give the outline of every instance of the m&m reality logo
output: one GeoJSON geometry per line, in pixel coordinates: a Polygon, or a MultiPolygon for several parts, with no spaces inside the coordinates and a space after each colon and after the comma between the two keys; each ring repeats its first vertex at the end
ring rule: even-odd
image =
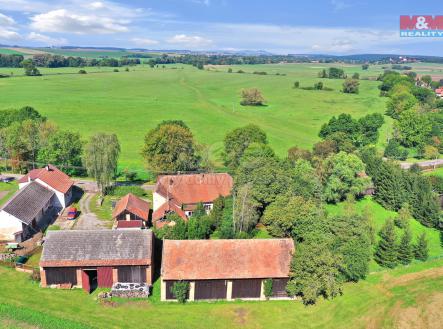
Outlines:
{"type": "Polygon", "coordinates": [[[402,15],[400,18],[400,37],[443,37],[443,15],[416,15],[412,16],[406,15],[402,15]]]}

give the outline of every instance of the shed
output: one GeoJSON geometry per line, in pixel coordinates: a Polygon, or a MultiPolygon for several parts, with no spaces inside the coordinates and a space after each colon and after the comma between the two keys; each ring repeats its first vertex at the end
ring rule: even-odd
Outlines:
{"type": "MultiPolygon", "coordinates": [[[[113,213],[113,217],[117,222],[124,221],[138,221],[147,222],[149,218],[150,208],[150,203],[138,197],[131,193],[129,193],[118,201],[114,209],[113,213]]],[[[116,226],[121,226],[118,222],[116,226]]]]}

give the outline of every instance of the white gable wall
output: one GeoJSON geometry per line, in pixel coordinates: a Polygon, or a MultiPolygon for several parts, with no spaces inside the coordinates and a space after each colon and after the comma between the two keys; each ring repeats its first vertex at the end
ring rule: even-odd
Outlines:
{"type": "Polygon", "coordinates": [[[6,240],[10,241],[14,241],[15,239],[14,233],[21,231],[22,231],[23,227],[23,225],[21,221],[14,216],[8,213],[3,210],[0,210],[0,236],[6,240]]]}
{"type": "Polygon", "coordinates": [[[154,192],[153,195],[153,211],[155,211],[159,208],[164,204],[166,203],[166,198],[158,193],[156,192],[154,192]]]}
{"type": "MultiPolygon", "coordinates": [[[[65,199],[65,194],[54,189],[54,188],[47,184],[43,181],[38,178],[34,181],[38,182],[41,185],[54,192],[55,192],[56,197],[53,204],[54,206],[58,206],[64,208],[66,207],[67,203],[65,199]]],[[[70,192],[69,190],[68,194],[70,192]]]]}

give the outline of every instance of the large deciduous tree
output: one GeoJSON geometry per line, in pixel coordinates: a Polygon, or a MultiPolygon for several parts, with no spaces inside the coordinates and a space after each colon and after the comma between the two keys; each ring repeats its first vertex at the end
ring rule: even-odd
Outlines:
{"type": "Polygon", "coordinates": [[[113,134],[98,133],[91,137],[85,148],[84,157],[84,164],[87,170],[88,174],[96,180],[98,186],[103,194],[106,194],[107,189],[111,186],[113,180],[116,174],[118,160],[120,152],[120,145],[117,136],[113,134]]]}
{"type": "Polygon", "coordinates": [[[197,153],[197,146],[191,131],[182,121],[168,121],[159,125],[155,128],[146,133],[144,146],[142,150],[142,154],[146,161],[149,169],[155,172],[166,172],[193,171],[199,168],[200,158],[197,153]]]}
{"type": "Polygon", "coordinates": [[[257,126],[252,124],[239,128],[237,128],[227,134],[224,139],[224,150],[223,154],[224,160],[225,165],[231,170],[235,170],[238,166],[242,157],[244,152],[248,147],[251,143],[267,144],[267,140],[266,133],[257,126]]]}

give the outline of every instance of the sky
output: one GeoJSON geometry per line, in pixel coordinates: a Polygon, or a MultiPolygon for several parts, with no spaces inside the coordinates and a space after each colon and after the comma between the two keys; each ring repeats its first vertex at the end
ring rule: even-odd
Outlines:
{"type": "Polygon", "coordinates": [[[84,46],[159,49],[181,49],[218,51],[263,50],[280,54],[299,54],[303,53],[336,54],[377,53],[431,55],[443,56],[443,38],[399,38],[399,15],[443,15],[443,2],[436,0],[429,1],[367,0],[302,0],[153,0],[99,1],[91,0],[0,0],[0,44],[30,46],[84,46]]]}

